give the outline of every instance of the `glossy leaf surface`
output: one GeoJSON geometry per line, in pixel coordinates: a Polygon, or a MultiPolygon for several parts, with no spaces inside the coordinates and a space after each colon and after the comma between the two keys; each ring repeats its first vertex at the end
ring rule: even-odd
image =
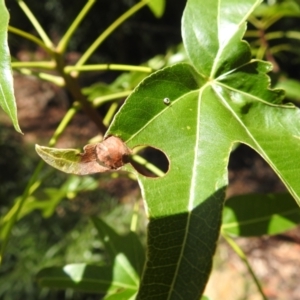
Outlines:
{"type": "Polygon", "coordinates": [[[12,71],[10,65],[10,55],[7,42],[7,35],[9,15],[4,3],[4,0],[0,0],[0,16],[1,14],[0,23],[0,106],[4,111],[11,119],[16,130],[21,133],[21,130],[18,123],[17,115],[17,111],[15,99],[13,89],[13,84],[12,71]]]}

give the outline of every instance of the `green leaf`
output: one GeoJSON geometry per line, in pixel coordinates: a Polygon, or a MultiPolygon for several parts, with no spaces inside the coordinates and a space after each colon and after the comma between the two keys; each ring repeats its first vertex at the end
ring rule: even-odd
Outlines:
{"type": "Polygon", "coordinates": [[[212,79],[249,61],[250,57],[250,53],[248,44],[241,40],[246,28],[245,21],[247,17],[253,10],[253,5],[257,5],[260,1],[244,1],[241,5],[238,0],[220,1],[211,1],[201,4],[197,1],[189,1],[183,16],[183,28],[182,33],[184,44],[186,48],[188,56],[194,66],[202,77],[208,79],[212,79]]]}
{"type": "Polygon", "coordinates": [[[269,194],[267,195],[247,195],[232,197],[226,201],[223,213],[223,221],[222,230],[229,234],[237,236],[256,236],[278,234],[295,227],[300,223],[300,211],[299,207],[294,200],[289,194],[269,194]]]}
{"type": "Polygon", "coordinates": [[[0,21],[0,106],[4,111],[11,119],[15,128],[18,132],[22,133],[18,123],[17,114],[17,110],[16,105],[13,88],[13,84],[12,71],[10,65],[10,56],[7,41],[7,35],[9,15],[7,10],[5,6],[4,0],[0,0],[0,12],[1,16],[0,21]]]}
{"type": "Polygon", "coordinates": [[[139,278],[138,274],[141,274],[142,269],[144,262],[144,250],[136,234],[131,232],[125,236],[120,236],[109,226],[105,222],[98,218],[91,218],[98,231],[100,238],[104,245],[109,258],[106,266],[92,266],[84,264],[74,264],[61,267],[57,267],[45,268],[36,275],[41,286],[60,288],[72,288],[78,290],[89,292],[102,293],[106,295],[105,299],[131,299],[137,292],[139,282],[139,278]]]}
{"type": "Polygon", "coordinates": [[[212,258],[218,237],[225,188],[227,184],[227,165],[230,152],[235,143],[244,143],[255,149],[271,166],[283,181],[296,200],[300,200],[300,188],[299,183],[300,164],[296,159],[300,153],[300,114],[298,109],[290,105],[281,105],[283,94],[282,90],[269,90],[269,79],[265,74],[271,70],[270,64],[258,61],[250,61],[250,51],[247,43],[240,41],[246,28],[244,21],[259,1],[218,1],[202,2],[190,0],[184,13],[182,29],[185,47],[195,69],[186,64],[179,64],[154,73],[142,82],[130,96],[116,117],[107,134],[120,136],[131,149],[138,145],[149,145],[163,151],[170,161],[169,172],[162,178],[152,179],[137,175],[145,199],[150,220],[148,232],[148,256],[138,298],[167,299],[178,297],[193,299],[199,298],[206,283],[211,267],[212,258]],[[170,98],[170,105],[164,105],[164,98],[170,98]]]}
{"type": "Polygon", "coordinates": [[[84,264],[73,264],[62,267],[51,267],[42,269],[37,275],[37,279],[39,284],[44,287],[49,287],[61,289],[64,288],[72,288],[83,291],[90,292],[99,292],[97,293],[105,292],[109,287],[111,283],[112,274],[111,273],[111,268],[104,266],[96,266],[84,264]]]}
{"type": "Polygon", "coordinates": [[[144,264],[145,258],[145,251],[137,235],[133,231],[124,236],[118,234],[109,226],[105,222],[98,218],[92,218],[93,223],[97,229],[101,239],[105,246],[106,250],[112,261],[120,253],[124,254],[137,274],[141,275],[144,264]]]}
{"type": "Polygon", "coordinates": [[[52,267],[41,270],[37,275],[37,280],[41,286],[62,289],[71,288],[80,291],[92,293],[120,293],[124,291],[129,291],[130,294],[135,294],[137,287],[135,281],[124,281],[124,273],[119,271],[124,267],[129,268],[128,272],[131,267],[124,255],[120,254],[117,258],[113,267],[109,266],[102,266],[88,265],[83,263],[81,264],[73,264],[62,267],[52,267]]]}
{"type": "Polygon", "coordinates": [[[149,1],[148,5],[154,15],[158,18],[160,18],[163,14],[165,10],[165,0],[150,0],[150,3],[149,1]]]}
{"type": "Polygon", "coordinates": [[[224,145],[220,142],[215,148],[216,154],[212,150],[211,136],[219,135],[217,131],[211,133],[211,122],[216,122],[211,117],[217,107],[217,103],[211,108],[208,104],[203,108],[203,119],[199,118],[198,101],[199,86],[195,80],[196,75],[191,67],[186,64],[180,64],[165,69],[154,74],[144,81],[129,98],[116,118],[108,133],[122,137],[131,148],[137,145],[150,145],[165,152],[170,160],[170,169],[165,177],[153,180],[139,175],[139,180],[147,205],[150,218],[148,233],[148,263],[143,277],[144,281],[139,296],[142,300],[146,294],[155,293],[157,299],[166,299],[174,293],[184,293],[186,298],[199,298],[211,268],[211,260],[219,233],[222,204],[224,197],[224,189],[227,184],[226,171],[227,160],[230,150],[230,143],[224,145]],[[201,120],[203,134],[200,138],[197,134],[197,123],[201,120]],[[171,105],[165,105],[163,100],[166,96],[171,100],[171,105]],[[201,152],[194,150],[201,146],[201,152]],[[153,284],[156,288],[152,289],[153,284]]]}

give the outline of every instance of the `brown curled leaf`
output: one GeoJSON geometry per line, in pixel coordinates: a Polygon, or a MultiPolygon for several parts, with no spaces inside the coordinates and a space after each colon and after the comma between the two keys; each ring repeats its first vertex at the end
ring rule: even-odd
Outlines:
{"type": "Polygon", "coordinates": [[[79,175],[83,175],[104,172],[120,168],[127,162],[131,151],[119,137],[110,136],[100,143],[96,144],[89,144],[84,147],[84,152],[82,153],[74,149],[59,149],[40,146],[36,144],[36,150],[37,152],[43,160],[52,166],[66,173],[70,173],[79,175]]]}

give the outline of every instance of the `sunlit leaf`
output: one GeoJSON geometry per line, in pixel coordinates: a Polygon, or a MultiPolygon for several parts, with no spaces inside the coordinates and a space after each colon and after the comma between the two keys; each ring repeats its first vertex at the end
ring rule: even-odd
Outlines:
{"type": "Polygon", "coordinates": [[[16,130],[21,133],[21,130],[18,123],[17,114],[17,110],[16,105],[13,88],[13,84],[12,71],[10,65],[10,55],[7,42],[7,35],[9,15],[7,10],[5,6],[4,0],[0,0],[0,16],[1,14],[0,23],[0,106],[4,111],[11,119],[16,130]]]}
{"type": "Polygon", "coordinates": [[[272,69],[270,64],[258,61],[250,61],[250,50],[248,44],[241,40],[246,28],[245,20],[259,1],[218,1],[202,2],[190,0],[184,13],[182,30],[184,43],[193,67],[186,64],[178,64],[153,74],[141,83],[126,101],[107,133],[121,137],[131,149],[138,145],[149,145],[163,151],[170,161],[170,169],[164,177],[155,180],[138,175],[150,220],[148,231],[148,257],[138,296],[138,300],[150,295],[162,299],[171,298],[179,295],[183,298],[199,298],[208,278],[219,232],[224,196],[224,190],[227,184],[227,164],[232,147],[236,143],[244,143],[255,149],[271,166],[286,185],[292,195],[299,201],[300,197],[299,175],[300,171],[300,162],[294,159],[300,156],[300,114],[298,109],[291,105],[282,105],[283,91],[269,89],[269,79],[266,74],[272,69]],[[170,103],[165,104],[164,98],[169,98],[170,103]]]}
{"type": "Polygon", "coordinates": [[[137,274],[141,275],[144,264],[145,258],[145,252],[143,247],[138,237],[135,233],[131,232],[124,236],[120,235],[114,231],[112,227],[111,227],[102,220],[98,218],[91,218],[97,230],[101,240],[104,244],[107,252],[112,261],[120,253],[124,254],[137,274]]]}

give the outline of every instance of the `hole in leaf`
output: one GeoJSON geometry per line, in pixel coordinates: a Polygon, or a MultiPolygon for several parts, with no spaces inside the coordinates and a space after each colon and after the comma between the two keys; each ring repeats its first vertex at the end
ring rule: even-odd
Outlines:
{"type": "Polygon", "coordinates": [[[147,146],[140,146],[142,147],[137,147],[133,150],[134,154],[130,158],[130,162],[135,169],[141,174],[148,177],[160,177],[164,176],[167,172],[169,168],[169,161],[165,153],[160,150],[153,147],[147,146]]]}
{"type": "Polygon", "coordinates": [[[229,186],[227,189],[227,197],[244,194],[257,193],[278,193],[285,192],[286,189],[278,176],[257,152],[245,144],[239,144],[230,156],[228,168],[229,174],[229,186]]]}

